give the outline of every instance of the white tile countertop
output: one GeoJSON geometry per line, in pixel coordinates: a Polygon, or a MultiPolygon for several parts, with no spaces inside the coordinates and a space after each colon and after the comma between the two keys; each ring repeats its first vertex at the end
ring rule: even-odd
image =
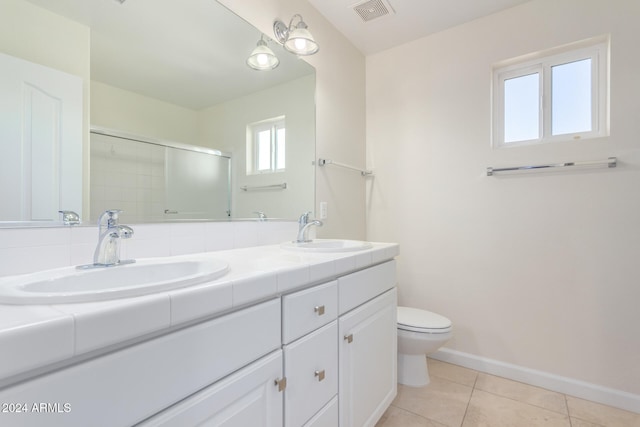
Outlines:
{"type": "Polygon", "coordinates": [[[189,323],[201,320],[298,289],[332,279],[393,258],[399,253],[398,244],[372,243],[372,248],[360,251],[335,253],[306,253],[283,250],[279,245],[263,246],[186,255],[179,257],[189,259],[213,258],[229,263],[227,275],[211,282],[149,295],[98,302],[49,305],[0,305],[0,387],[15,383],[31,373],[40,373],[60,366],[69,361],[103,353],[125,343],[130,344],[189,323]]]}

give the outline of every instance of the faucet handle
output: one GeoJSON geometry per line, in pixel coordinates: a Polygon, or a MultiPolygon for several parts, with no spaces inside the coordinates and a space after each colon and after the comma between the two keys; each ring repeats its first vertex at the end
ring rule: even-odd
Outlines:
{"type": "Polygon", "coordinates": [[[116,228],[118,229],[119,237],[123,239],[127,239],[131,237],[134,233],[134,231],[131,227],[124,225],[120,225],[116,228]]]}
{"type": "Polygon", "coordinates": [[[64,225],[75,225],[80,224],[80,220],[79,215],[75,212],[73,211],[62,210],[58,211],[58,212],[62,214],[62,218],[64,225]]]}
{"type": "Polygon", "coordinates": [[[118,217],[119,213],[123,212],[122,210],[118,209],[110,209],[112,210],[107,210],[102,213],[98,220],[98,226],[102,226],[106,219],[106,222],[108,226],[112,226],[117,225],[118,221],[118,217]]]}
{"type": "Polygon", "coordinates": [[[309,211],[305,213],[304,213],[300,216],[298,221],[300,225],[304,225],[308,223],[309,215],[313,212],[309,211]]]}

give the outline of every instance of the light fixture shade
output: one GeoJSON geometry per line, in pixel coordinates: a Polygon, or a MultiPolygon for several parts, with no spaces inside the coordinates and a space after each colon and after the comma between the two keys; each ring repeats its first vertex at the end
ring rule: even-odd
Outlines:
{"type": "Polygon", "coordinates": [[[249,67],[255,70],[263,71],[267,70],[271,70],[275,68],[279,65],[279,60],[263,39],[261,39],[257,44],[256,48],[252,51],[246,62],[249,67]]]}
{"type": "Polygon", "coordinates": [[[306,25],[301,21],[295,29],[290,32],[286,41],[284,44],[285,49],[298,55],[310,55],[314,54],[319,50],[319,46],[315,41],[312,35],[308,30],[306,25]]]}
{"type": "Polygon", "coordinates": [[[298,55],[312,55],[319,51],[319,46],[307,28],[307,25],[305,24],[301,15],[297,14],[292,17],[288,27],[281,21],[277,20],[274,23],[273,27],[276,40],[283,44],[284,48],[288,51],[298,55]],[[297,17],[299,20],[298,24],[293,28],[293,22],[297,17]]]}

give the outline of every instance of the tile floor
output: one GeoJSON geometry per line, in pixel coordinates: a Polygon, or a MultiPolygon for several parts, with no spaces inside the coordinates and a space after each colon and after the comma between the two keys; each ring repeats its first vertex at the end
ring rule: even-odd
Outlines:
{"type": "Polygon", "coordinates": [[[626,411],[491,375],[432,359],[428,359],[431,382],[427,387],[416,388],[399,385],[397,397],[375,427],[441,427],[445,426],[466,427],[507,427],[561,426],[566,427],[640,427],[640,414],[626,411]]]}

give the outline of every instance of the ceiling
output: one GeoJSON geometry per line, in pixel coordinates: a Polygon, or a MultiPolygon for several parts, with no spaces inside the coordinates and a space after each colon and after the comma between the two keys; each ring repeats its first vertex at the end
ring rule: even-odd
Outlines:
{"type": "Polygon", "coordinates": [[[271,87],[314,72],[313,67],[285,50],[277,43],[269,40],[268,45],[280,59],[280,66],[268,72],[251,70],[245,62],[261,36],[261,32],[214,0],[130,0],[123,3],[117,0],[26,0],[36,5],[90,27],[91,79],[188,108],[198,110],[271,87]]]}
{"type": "Polygon", "coordinates": [[[373,54],[411,41],[529,1],[530,0],[307,0],[323,15],[365,55],[373,54]],[[388,14],[365,21],[360,16],[370,17],[375,16],[386,7],[388,14]],[[360,6],[361,16],[354,10],[354,6],[360,6]]]}
{"type": "MultiPolygon", "coordinates": [[[[91,27],[91,79],[196,110],[204,108],[312,73],[313,68],[272,41],[267,42],[281,60],[280,67],[268,72],[260,72],[249,69],[244,62],[261,35],[259,31],[213,0],[130,0],[121,4],[119,0],[26,0],[37,5],[91,27]]],[[[307,0],[321,13],[365,55],[372,54],[528,1],[528,0],[307,0]],[[389,14],[365,23],[352,7],[371,1],[378,1],[389,9],[389,14]]],[[[362,14],[378,10],[374,4],[366,4],[362,14]]]]}

